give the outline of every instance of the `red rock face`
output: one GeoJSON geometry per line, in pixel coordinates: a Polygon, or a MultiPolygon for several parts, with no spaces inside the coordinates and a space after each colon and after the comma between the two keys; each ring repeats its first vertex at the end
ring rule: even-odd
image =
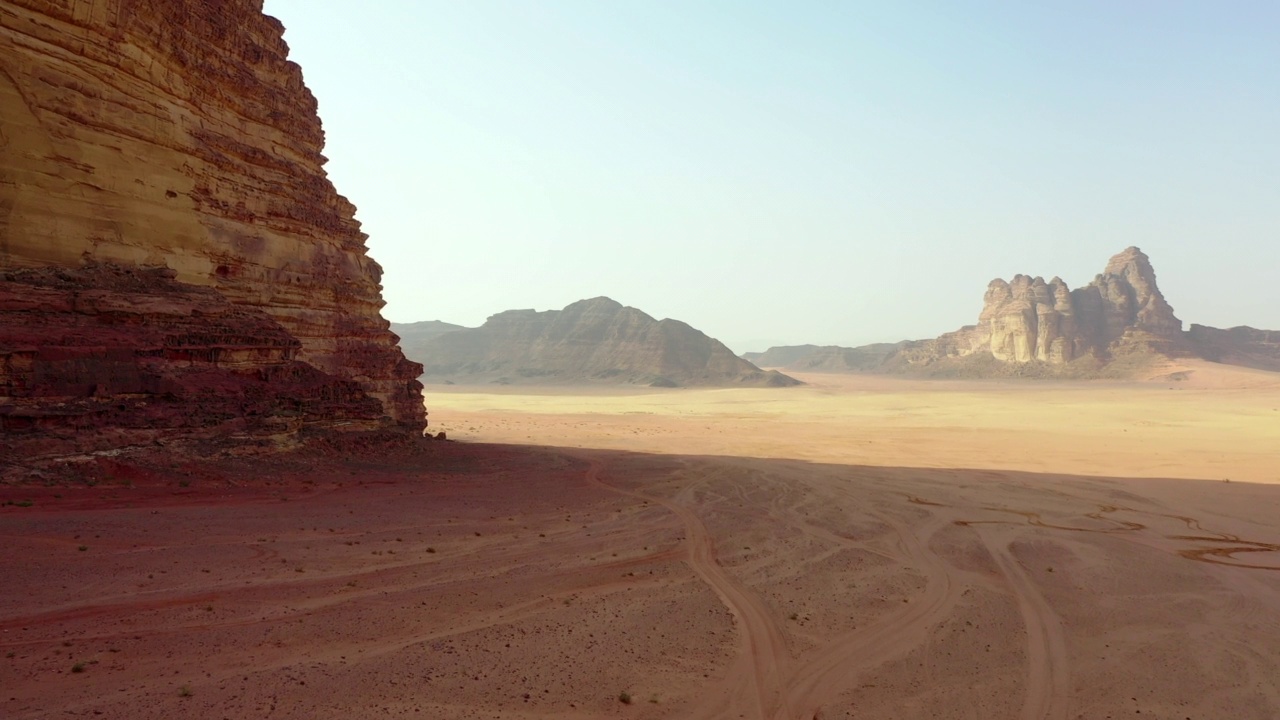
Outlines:
{"type": "MultiPolygon", "coordinates": [[[[353,206],[336,192],[323,171],[323,136],[314,98],[303,84],[300,69],[288,60],[281,25],[251,0],[0,0],[0,270],[80,267],[87,263],[169,268],[172,284],[206,288],[225,304],[224,323],[250,322],[254,338],[265,321],[274,328],[270,347],[290,347],[288,360],[360,392],[351,411],[360,430],[376,425],[416,435],[426,425],[416,363],[406,362],[380,313],[380,267],[368,256],[353,206]]],[[[13,364],[17,345],[31,341],[14,322],[5,322],[0,349],[13,364]]],[[[9,274],[4,292],[11,300],[31,278],[9,274]]],[[[79,327],[86,318],[72,314],[63,325],[79,327]]],[[[180,292],[171,287],[157,291],[164,298],[180,292]]],[[[136,350],[123,339],[122,353],[136,350]]],[[[218,330],[235,334],[233,324],[218,330]]]]}
{"type": "Polygon", "coordinates": [[[1,462],[31,462],[87,454],[159,447],[194,450],[199,454],[221,449],[277,449],[295,446],[303,437],[339,430],[384,433],[383,407],[356,382],[327,374],[296,359],[301,345],[282,326],[258,310],[234,305],[216,291],[174,281],[170,270],[91,265],[83,268],[17,270],[0,274],[0,395],[1,462]]]}

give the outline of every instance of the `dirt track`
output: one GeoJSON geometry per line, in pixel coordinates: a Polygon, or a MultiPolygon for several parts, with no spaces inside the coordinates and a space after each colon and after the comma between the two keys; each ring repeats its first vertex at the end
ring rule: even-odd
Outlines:
{"type": "Polygon", "coordinates": [[[1178,718],[1270,718],[1280,715],[1280,698],[1270,680],[1280,673],[1280,563],[1279,485],[1083,478],[1010,472],[864,467],[791,461],[447,444],[415,470],[384,463],[280,470],[258,487],[217,475],[192,484],[0,489],[4,499],[33,496],[33,507],[0,507],[5,588],[0,601],[0,706],[4,718],[95,717],[760,718],[1016,718],[1030,720],[1131,715],[1178,718]]]}

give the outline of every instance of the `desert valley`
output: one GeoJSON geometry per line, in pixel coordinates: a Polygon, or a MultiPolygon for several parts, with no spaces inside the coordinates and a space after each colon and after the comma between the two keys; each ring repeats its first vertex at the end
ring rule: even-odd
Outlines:
{"type": "Polygon", "coordinates": [[[0,0],[0,539],[0,718],[176,718],[672,719],[827,720],[846,718],[1273,720],[1280,708],[1280,332],[1184,324],[1156,282],[1157,256],[1122,248],[1085,284],[1021,275],[987,284],[975,324],[933,338],[851,347],[818,343],[735,350],[692,325],[597,296],[547,311],[499,309],[476,328],[444,318],[396,324],[384,320],[382,275],[350,204],[327,178],[318,108],[283,40],[284,27],[255,1],[163,2],[0,0]]]}
{"type": "Polygon", "coordinates": [[[1276,710],[1280,542],[1276,522],[1280,382],[1270,373],[1247,371],[1185,383],[1024,384],[814,374],[796,388],[636,389],[429,386],[438,425],[459,441],[353,459],[335,453],[199,464],[92,463],[75,478],[0,488],[5,535],[3,628],[5,716],[198,717],[679,718],[1106,718],[1269,718],[1276,710]]]}

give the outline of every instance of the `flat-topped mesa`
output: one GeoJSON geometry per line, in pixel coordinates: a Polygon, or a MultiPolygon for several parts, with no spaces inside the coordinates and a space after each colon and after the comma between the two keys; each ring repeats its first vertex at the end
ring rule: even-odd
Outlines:
{"type": "MultiPolygon", "coordinates": [[[[324,170],[323,135],[315,104],[297,65],[289,61],[281,23],[262,14],[262,0],[0,0],[0,270],[79,267],[88,262],[119,268],[169,268],[174,283],[211,288],[232,305],[260,314],[297,341],[296,359],[341,383],[355,383],[381,410],[333,427],[418,434],[425,424],[417,364],[406,361],[381,315],[380,266],[369,258],[353,206],[335,191],[324,170]]],[[[173,289],[159,284],[154,290],[164,296],[173,289]]]]}

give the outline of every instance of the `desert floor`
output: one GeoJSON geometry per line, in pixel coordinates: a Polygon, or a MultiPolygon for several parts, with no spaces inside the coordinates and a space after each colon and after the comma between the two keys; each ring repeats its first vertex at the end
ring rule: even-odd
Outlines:
{"type": "Polygon", "coordinates": [[[942,383],[816,375],[805,388],[747,390],[428,388],[433,425],[458,440],[368,459],[317,456],[172,467],[99,463],[80,481],[0,487],[0,642],[0,717],[209,718],[1121,718],[1280,718],[1280,384],[1267,374],[1219,373],[1207,367],[1184,382],[1157,384],[942,383]]]}
{"type": "Polygon", "coordinates": [[[428,386],[432,428],[460,440],[617,449],[642,452],[794,459],[891,467],[966,468],[1118,476],[1202,479],[1280,483],[1280,374],[1192,362],[1179,367],[1193,370],[1186,381],[1133,383],[1091,382],[925,381],[870,375],[792,374],[809,385],[796,388],[728,389],[564,388],[428,386]]]}

